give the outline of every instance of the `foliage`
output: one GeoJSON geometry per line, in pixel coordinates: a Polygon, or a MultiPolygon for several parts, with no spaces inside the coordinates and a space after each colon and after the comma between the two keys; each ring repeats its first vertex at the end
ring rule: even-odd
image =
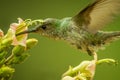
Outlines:
{"type": "Polygon", "coordinates": [[[12,76],[15,71],[14,67],[12,67],[16,64],[18,64],[22,63],[29,57],[29,53],[26,53],[28,49],[29,50],[30,49],[37,44],[38,40],[37,42],[37,39],[31,38],[32,39],[28,39],[28,34],[24,34],[22,35],[16,36],[16,34],[25,30],[27,30],[28,26],[31,25],[32,23],[30,24],[30,20],[28,23],[28,20],[24,21],[23,20],[19,18],[18,20],[20,21],[17,23],[13,23],[11,24],[9,30],[8,28],[8,32],[4,35],[3,31],[1,29],[0,32],[0,80],[7,80],[11,79],[12,76]]]}

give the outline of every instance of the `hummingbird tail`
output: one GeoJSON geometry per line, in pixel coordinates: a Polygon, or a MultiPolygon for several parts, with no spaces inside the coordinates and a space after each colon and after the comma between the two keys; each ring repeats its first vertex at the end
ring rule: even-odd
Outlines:
{"type": "Polygon", "coordinates": [[[116,31],[114,32],[103,32],[102,41],[105,41],[103,42],[108,43],[119,38],[120,38],[120,31],[116,31]]]}

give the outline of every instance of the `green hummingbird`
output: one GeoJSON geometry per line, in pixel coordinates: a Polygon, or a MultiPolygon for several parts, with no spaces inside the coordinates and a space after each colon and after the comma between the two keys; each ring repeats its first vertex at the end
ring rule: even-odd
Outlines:
{"type": "Polygon", "coordinates": [[[20,33],[16,35],[19,35],[27,33],[38,33],[42,35],[43,36],[45,36],[56,39],[60,39],[64,40],[68,42],[72,45],[74,45],[79,49],[89,54],[89,55],[93,55],[94,52],[98,51],[101,47],[110,42],[115,40],[116,38],[120,37],[120,31],[110,31],[112,32],[98,31],[100,30],[104,27],[106,23],[110,22],[113,18],[119,11],[120,7],[120,0],[94,0],[94,2],[90,3],[88,6],[83,9],[76,15],[72,17],[67,17],[62,19],[48,18],[44,20],[43,19],[43,24],[38,25],[34,28],[20,33]]]}

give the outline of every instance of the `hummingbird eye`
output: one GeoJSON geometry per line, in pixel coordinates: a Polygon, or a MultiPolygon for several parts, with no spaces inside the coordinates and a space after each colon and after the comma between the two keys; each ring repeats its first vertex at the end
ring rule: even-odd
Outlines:
{"type": "Polygon", "coordinates": [[[47,27],[46,25],[42,25],[41,27],[44,31],[47,27]]]}

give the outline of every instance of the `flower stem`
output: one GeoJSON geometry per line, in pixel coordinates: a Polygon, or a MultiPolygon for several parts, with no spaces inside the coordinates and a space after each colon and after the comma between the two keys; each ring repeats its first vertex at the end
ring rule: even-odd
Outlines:
{"type": "Polygon", "coordinates": [[[96,61],[97,63],[98,57],[96,52],[93,52],[94,55],[93,56],[95,61],[96,61]]]}

